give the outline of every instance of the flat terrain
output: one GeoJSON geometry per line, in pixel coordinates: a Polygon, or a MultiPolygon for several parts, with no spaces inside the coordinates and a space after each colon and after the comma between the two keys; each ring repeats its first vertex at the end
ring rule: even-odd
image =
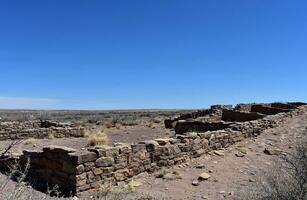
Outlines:
{"type": "MultiPolygon", "coordinates": [[[[193,160],[188,163],[173,167],[169,171],[174,171],[181,176],[181,179],[176,179],[170,178],[164,179],[154,177],[158,172],[154,174],[143,173],[135,177],[133,181],[139,185],[136,189],[136,193],[132,195],[144,193],[160,199],[187,200],[209,199],[213,200],[228,199],[238,199],[238,196],[245,194],[256,184],[257,180],[263,176],[263,172],[267,172],[274,167],[274,161],[278,156],[264,154],[264,148],[280,148],[285,154],[291,151],[294,145],[306,134],[307,120],[307,112],[303,115],[292,119],[287,123],[280,127],[269,129],[256,138],[251,139],[247,139],[224,150],[224,155],[217,155],[213,152],[193,160]],[[192,186],[193,180],[197,180],[198,176],[204,172],[208,173],[212,176],[208,180],[199,182],[198,186],[192,186]],[[238,149],[246,151],[245,157],[237,157],[238,149]],[[198,167],[203,165],[203,169],[198,167]]],[[[137,126],[122,127],[119,129],[114,128],[108,129],[107,133],[110,140],[109,143],[118,142],[127,142],[131,143],[146,139],[161,137],[169,137],[173,132],[164,129],[161,125],[157,125],[155,129],[139,125],[137,126]]],[[[63,145],[78,148],[83,148],[86,144],[86,138],[65,139],[42,140],[38,140],[33,144],[23,144],[19,148],[39,148],[44,145],[51,144],[63,145]]],[[[32,192],[39,199],[45,198],[48,199],[56,199],[30,188],[26,188],[26,191],[32,192]]],[[[0,174],[0,183],[6,179],[6,176],[0,174]]],[[[12,181],[8,181],[9,186],[13,187],[16,183],[12,181]]],[[[5,142],[1,142],[0,145],[4,146],[5,142]]],[[[242,199],[249,199],[246,196],[242,199]]],[[[128,197],[122,198],[127,199],[128,197]]]]}
{"type": "MultiPolygon", "coordinates": [[[[156,124],[152,127],[148,127],[143,125],[127,126],[122,126],[118,129],[113,127],[113,128],[106,129],[106,133],[108,138],[108,144],[111,145],[118,142],[127,143],[135,143],[146,140],[160,138],[167,138],[174,135],[174,131],[169,130],[164,128],[164,125],[160,123],[161,124],[156,124]]],[[[58,145],[65,146],[77,149],[85,148],[87,146],[88,138],[86,137],[82,137],[78,138],[65,138],[43,139],[30,139],[22,141],[19,145],[15,146],[13,150],[18,152],[23,150],[21,149],[40,149],[45,146],[52,145],[58,145]]],[[[0,141],[0,149],[5,147],[12,142],[10,141],[0,141]]]]}

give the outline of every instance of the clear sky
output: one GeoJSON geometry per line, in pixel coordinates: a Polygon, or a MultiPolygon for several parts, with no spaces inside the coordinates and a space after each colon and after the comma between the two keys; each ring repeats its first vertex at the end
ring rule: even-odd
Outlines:
{"type": "Polygon", "coordinates": [[[0,108],[87,109],[156,108],[202,108],[219,103],[232,104],[242,102],[298,101],[307,101],[307,1],[303,0],[92,0],[53,0],[45,1],[19,0],[0,0],[0,108]]]}

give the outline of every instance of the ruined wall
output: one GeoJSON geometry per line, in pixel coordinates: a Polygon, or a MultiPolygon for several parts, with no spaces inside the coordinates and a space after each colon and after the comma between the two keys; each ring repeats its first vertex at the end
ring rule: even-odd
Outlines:
{"type": "Polygon", "coordinates": [[[294,109],[298,107],[298,106],[285,103],[281,103],[277,102],[278,103],[272,103],[271,106],[273,108],[290,109],[294,109]]]}
{"type": "Polygon", "coordinates": [[[195,119],[200,118],[200,121],[207,122],[216,122],[221,120],[222,114],[222,110],[225,109],[232,109],[232,105],[212,105],[210,109],[203,110],[185,114],[178,117],[174,119],[167,119],[164,121],[165,127],[166,128],[175,128],[176,125],[178,121],[182,120],[195,119]]]}
{"type": "MultiPolygon", "coordinates": [[[[306,112],[306,108],[299,108],[286,113],[285,112],[267,116],[263,118],[255,120],[243,122],[221,123],[208,123],[206,128],[200,129],[184,130],[172,138],[150,140],[137,143],[132,145],[119,143],[112,146],[106,146],[89,148],[85,150],[77,150],[64,147],[52,146],[44,148],[42,151],[25,151],[20,160],[24,167],[29,160],[30,167],[28,171],[29,177],[40,183],[51,186],[58,185],[62,191],[81,196],[91,194],[99,188],[101,184],[106,182],[116,184],[124,181],[127,182],[134,176],[143,172],[153,172],[163,167],[167,167],[179,164],[187,161],[194,157],[198,157],[210,151],[228,147],[230,145],[249,137],[253,137],[259,135],[265,130],[279,125],[296,116],[306,112]],[[215,127],[213,131],[207,131],[209,128],[210,126],[215,127]],[[194,131],[199,130],[199,132],[194,131]]],[[[199,126],[198,122],[192,122],[193,125],[199,126]]],[[[176,126],[180,126],[180,122],[176,126]]]]}
{"type": "Polygon", "coordinates": [[[252,105],[251,108],[251,112],[256,112],[267,115],[273,115],[284,112],[288,112],[290,111],[289,109],[285,109],[272,107],[261,105],[252,105]]]}
{"type": "Polygon", "coordinates": [[[44,120],[43,122],[37,121],[32,121],[28,122],[1,122],[0,125],[0,140],[14,140],[32,138],[47,138],[49,134],[51,134],[55,137],[57,138],[70,137],[82,137],[84,134],[84,128],[79,126],[67,125],[61,124],[55,125],[55,123],[46,123],[44,120]],[[42,124],[43,124],[45,128],[42,128],[42,124]],[[46,126],[50,124],[54,126],[46,126]]]}
{"type": "Polygon", "coordinates": [[[257,113],[247,112],[240,112],[232,110],[223,110],[222,115],[222,119],[223,121],[227,121],[242,122],[255,120],[260,119],[265,117],[265,115],[257,113]]]}
{"type": "Polygon", "coordinates": [[[8,129],[6,130],[13,129],[32,129],[41,128],[41,124],[40,121],[29,121],[21,122],[15,121],[11,122],[11,121],[9,122],[0,122],[0,130],[4,130],[8,129]]]}
{"type": "Polygon", "coordinates": [[[221,130],[229,127],[230,124],[229,123],[219,122],[209,122],[191,121],[180,121],[176,124],[175,129],[176,134],[182,134],[188,132],[201,132],[210,131],[221,130]]]}
{"type": "Polygon", "coordinates": [[[22,157],[24,163],[29,156],[31,163],[30,174],[34,175],[33,177],[38,177],[50,185],[59,185],[62,190],[71,192],[80,196],[90,194],[98,189],[101,183],[108,182],[113,183],[117,183],[130,180],[134,176],[145,171],[149,172],[153,172],[163,167],[171,166],[185,162],[192,158],[200,156],[211,150],[215,150],[228,147],[230,145],[249,137],[257,136],[266,129],[278,126],[294,116],[301,114],[306,111],[298,110],[293,110],[291,112],[268,116],[264,118],[252,121],[231,123],[225,129],[221,130],[198,132],[185,132],[172,138],[150,140],[137,143],[132,145],[119,143],[112,146],[97,147],[79,151],[69,148],[52,146],[45,148],[41,151],[37,152],[25,151],[22,157]]]}

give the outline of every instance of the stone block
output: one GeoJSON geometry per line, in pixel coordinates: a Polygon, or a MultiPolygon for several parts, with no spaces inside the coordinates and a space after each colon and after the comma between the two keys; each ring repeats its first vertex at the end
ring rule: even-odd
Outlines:
{"type": "Polygon", "coordinates": [[[97,159],[95,163],[97,167],[109,167],[113,165],[114,163],[114,158],[112,157],[101,157],[97,159]]]}
{"type": "Polygon", "coordinates": [[[69,157],[70,161],[75,165],[83,164],[83,163],[95,161],[97,158],[97,157],[96,153],[87,151],[79,151],[77,152],[67,154],[69,155],[69,157]]]}

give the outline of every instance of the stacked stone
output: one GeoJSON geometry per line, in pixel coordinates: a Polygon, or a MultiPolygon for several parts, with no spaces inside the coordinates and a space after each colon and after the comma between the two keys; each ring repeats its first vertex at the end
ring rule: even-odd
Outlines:
{"type": "Polygon", "coordinates": [[[256,112],[267,115],[273,115],[284,112],[284,113],[289,112],[292,110],[290,109],[286,109],[275,107],[271,107],[258,104],[254,105],[252,105],[251,108],[251,112],[256,112]]]}
{"type": "Polygon", "coordinates": [[[241,112],[237,111],[224,109],[222,112],[222,115],[221,120],[226,121],[242,122],[256,120],[260,119],[265,117],[265,115],[258,113],[245,112],[241,112]]]}
{"type": "Polygon", "coordinates": [[[84,136],[84,128],[80,126],[54,127],[44,128],[40,128],[39,123],[33,122],[4,122],[0,123],[0,140],[15,140],[31,138],[47,138],[49,134],[51,134],[55,137],[57,138],[70,137],[80,137],[84,136]]]}
{"type": "Polygon", "coordinates": [[[163,167],[171,166],[185,162],[194,157],[197,157],[211,150],[216,150],[227,147],[247,137],[253,137],[258,135],[266,129],[277,126],[285,122],[292,117],[306,112],[306,108],[301,108],[287,113],[282,113],[265,117],[261,119],[245,122],[241,122],[231,123],[221,130],[206,131],[184,131],[172,138],[167,138],[144,141],[136,144],[131,145],[119,143],[112,146],[106,146],[91,148],[80,151],[64,147],[51,146],[45,148],[41,151],[25,151],[21,159],[24,167],[30,157],[29,177],[30,176],[48,184],[49,186],[58,185],[62,191],[67,191],[79,195],[86,195],[95,191],[104,183],[119,183],[128,180],[134,176],[143,172],[152,172],[163,167]]]}
{"type": "Polygon", "coordinates": [[[0,130],[4,130],[17,129],[29,129],[40,128],[40,121],[28,121],[22,122],[15,121],[11,122],[0,122],[0,130]]]}
{"type": "Polygon", "coordinates": [[[200,118],[202,118],[202,121],[207,122],[215,122],[221,120],[222,112],[223,109],[232,109],[232,105],[214,105],[209,109],[207,109],[194,112],[185,114],[178,117],[174,119],[167,119],[164,121],[165,127],[166,128],[174,128],[178,121],[195,119],[200,118]]]}
{"type": "Polygon", "coordinates": [[[209,122],[191,121],[180,121],[176,124],[175,129],[176,134],[181,134],[187,132],[203,132],[210,131],[221,130],[229,127],[232,123],[226,122],[209,122]]]}
{"type": "Polygon", "coordinates": [[[24,170],[27,170],[27,175],[31,180],[40,185],[44,187],[50,187],[57,186],[64,192],[71,193],[76,193],[76,177],[79,172],[75,161],[77,157],[69,155],[77,150],[69,148],[58,146],[51,146],[45,147],[42,151],[32,150],[25,150],[20,158],[20,162],[24,170]]]}

